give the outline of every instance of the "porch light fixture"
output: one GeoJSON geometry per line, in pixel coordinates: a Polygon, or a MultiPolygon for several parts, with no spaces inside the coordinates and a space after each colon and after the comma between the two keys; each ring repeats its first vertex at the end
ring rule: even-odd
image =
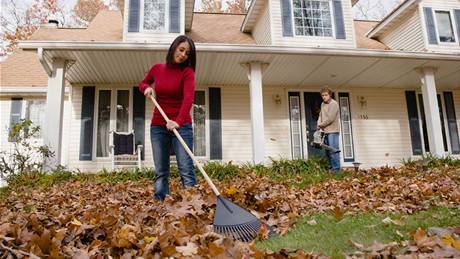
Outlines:
{"type": "Polygon", "coordinates": [[[363,96],[357,96],[358,101],[360,104],[361,108],[363,108],[367,106],[367,101],[365,97],[363,96]]]}
{"type": "Polygon", "coordinates": [[[358,172],[359,170],[359,166],[362,164],[358,162],[353,162],[353,164],[355,172],[358,172]]]}
{"type": "Polygon", "coordinates": [[[279,94],[274,94],[273,96],[273,100],[274,100],[276,104],[281,104],[281,98],[279,94]]]}

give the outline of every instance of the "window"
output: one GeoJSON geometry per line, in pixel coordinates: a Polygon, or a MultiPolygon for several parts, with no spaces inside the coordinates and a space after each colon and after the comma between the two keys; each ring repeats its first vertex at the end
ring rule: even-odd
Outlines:
{"type": "Polygon", "coordinates": [[[343,157],[345,162],[350,162],[354,161],[353,141],[352,130],[351,111],[350,113],[349,93],[339,93],[339,98],[340,114],[341,122],[343,153],[343,157]]]}
{"type": "Polygon", "coordinates": [[[109,145],[110,139],[110,132],[114,131],[126,133],[131,132],[132,128],[132,108],[131,89],[119,89],[115,90],[105,89],[100,89],[97,94],[96,105],[97,109],[96,112],[96,123],[95,127],[96,135],[95,141],[96,157],[109,157],[110,153],[110,149],[109,145]]]}
{"type": "Polygon", "coordinates": [[[36,99],[34,100],[28,100],[26,103],[25,119],[32,121],[32,127],[38,126],[40,129],[38,133],[37,133],[35,137],[37,138],[41,138],[43,136],[43,132],[45,123],[45,114],[46,100],[44,99],[36,99]]]}
{"type": "Polygon", "coordinates": [[[293,13],[295,29],[295,35],[310,36],[331,37],[333,36],[332,27],[331,5],[329,1],[320,1],[298,0],[293,0],[293,13]]]}
{"type": "Polygon", "coordinates": [[[435,15],[436,19],[438,33],[440,42],[455,42],[454,30],[453,29],[451,17],[449,11],[435,11],[435,15]]]}
{"type": "Polygon", "coordinates": [[[166,0],[143,0],[143,10],[142,17],[141,21],[143,21],[143,30],[150,31],[156,31],[160,32],[166,30],[166,26],[167,2],[166,0]]]}
{"type": "MultiPolygon", "coordinates": [[[[23,119],[30,120],[32,123],[32,128],[37,126],[41,129],[39,131],[35,136],[35,138],[43,138],[43,133],[45,122],[45,115],[46,99],[34,99],[24,100],[21,98],[13,98],[11,101],[10,124],[10,130],[13,126],[13,125],[19,122],[23,119]]],[[[9,139],[9,141],[13,141],[13,139],[9,139]]]]}
{"type": "Polygon", "coordinates": [[[195,91],[195,97],[192,114],[193,118],[194,134],[194,145],[193,143],[194,151],[193,149],[195,155],[201,157],[206,157],[206,108],[205,95],[205,91],[195,91]]]}
{"type": "Polygon", "coordinates": [[[289,93],[289,109],[290,117],[291,139],[291,147],[292,159],[300,159],[303,157],[302,146],[302,134],[301,113],[300,98],[299,93],[289,93]]]}

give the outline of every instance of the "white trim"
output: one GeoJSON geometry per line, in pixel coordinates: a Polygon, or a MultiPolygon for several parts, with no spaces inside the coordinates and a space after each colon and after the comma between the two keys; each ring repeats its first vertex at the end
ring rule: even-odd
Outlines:
{"type": "MultiPolygon", "coordinates": [[[[170,5],[168,0],[158,0],[160,1],[164,1],[165,3],[165,27],[161,30],[148,30],[144,29],[144,1],[146,0],[140,0],[140,16],[139,14],[140,21],[139,28],[139,32],[142,33],[156,34],[156,33],[160,34],[169,33],[169,13],[170,5]]],[[[182,16],[181,13],[180,11],[180,15],[182,16]]]]}
{"type": "MultiPolygon", "coordinates": [[[[261,0],[253,0],[246,15],[245,14],[245,19],[244,19],[242,24],[240,28],[240,31],[245,32],[252,32],[253,28],[256,25],[254,24],[248,24],[249,17],[253,15],[254,6],[257,4],[255,3],[261,0]],[[248,27],[250,28],[245,28],[248,27]]],[[[254,20],[258,20],[256,16],[254,20]]],[[[257,13],[256,15],[258,15],[257,13]]]]}
{"type": "Polygon", "coordinates": [[[52,76],[52,70],[44,58],[43,52],[43,48],[38,48],[37,53],[39,62],[40,62],[48,76],[52,76]]]}
{"type": "MultiPolygon", "coordinates": [[[[2,86],[0,89],[0,93],[1,95],[6,94],[19,94],[30,95],[31,93],[42,94],[46,95],[47,90],[47,86],[39,87],[27,87],[19,86],[15,87],[15,86],[6,87],[2,86]]],[[[68,94],[69,92],[69,87],[65,87],[65,93],[68,94]]]]}
{"type": "Polygon", "coordinates": [[[380,36],[381,32],[389,26],[403,14],[411,7],[415,4],[417,4],[422,0],[405,0],[391,12],[386,16],[375,26],[368,32],[365,35],[366,37],[373,38],[380,36]]]}
{"type": "MultiPolygon", "coordinates": [[[[294,12],[293,0],[290,0],[292,14],[291,18],[293,33],[293,37],[304,38],[308,38],[308,39],[313,41],[315,40],[332,39],[336,40],[336,32],[335,27],[336,29],[335,22],[335,15],[333,5],[333,0],[310,0],[308,1],[328,2],[329,4],[330,18],[332,35],[330,36],[320,36],[302,35],[298,35],[296,34],[296,30],[294,12]]],[[[303,13],[303,9],[301,7],[302,11],[303,13]]],[[[304,0],[300,0],[298,1],[302,1],[304,0]]]]}
{"type": "Polygon", "coordinates": [[[437,40],[439,45],[450,46],[458,46],[458,42],[459,42],[458,36],[456,32],[457,31],[454,25],[455,17],[453,11],[454,10],[444,9],[433,9],[433,18],[435,26],[437,40]],[[454,42],[442,42],[440,38],[439,31],[438,22],[436,16],[436,12],[446,12],[449,14],[450,24],[454,37],[454,42]]]}
{"type": "Polygon", "coordinates": [[[96,87],[95,101],[94,106],[94,114],[93,135],[92,151],[93,151],[92,161],[103,161],[105,162],[110,161],[110,153],[108,157],[97,157],[97,140],[98,120],[99,98],[100,91],[106,90],[110,90],[110,111],[109,128],[109,132],[116,130],[117,113],[116,112],[117,98],[117,94],[119,90],[124,90],[128,91],[129,97],[129,112],[130,110],[128,121],[128,132],[120,132],[123,133],[130,133],[133,129],[133,92],[132,94],[133,89],[128,87],[108,87],[96,87]]]}
{"type": "MultiPolygon", "coordinates": [[[[338,56],[395,58],[419,59],[440,60],[460,60],[460,56],[444,53],[427,53],[411,51],[383,50],[377,50],[346,48],[300,47],[251,45],[219,44],[214,44],[196,43],[197,51],[204,52],[240,53],[263,54],[273,55],[278,54],[334,55],[338,56]]],[[[67,42],[63,41],[59,42],[53,41],[23,41],[19,43],[19,47],[26,50],[32,50],[41,47],[51,50],[66,50],[70,51],[79,50],[136,50],[159,51],[167,51],[169,48],[169,44],[158,43],[118,42],[67,42]]]]}

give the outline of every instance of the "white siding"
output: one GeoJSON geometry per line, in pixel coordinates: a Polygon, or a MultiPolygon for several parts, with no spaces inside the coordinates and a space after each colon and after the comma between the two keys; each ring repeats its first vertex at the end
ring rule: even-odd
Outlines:
{"type": "Polygon", "coordinates": [[[271,37],[271,29],[270,18],[269,5],[265,4],[264,8],[263,6],[263,11],[256,24],[253,31],[253,36],[257,44],[264,45],[271,45],[272,42],[271,37]]]}
{"type": "MultiPolygon", "coordinates": [[[[8,141],[8,136],[10,123],[11,97],[4,96],[0,98],[0,151],[5,152],[12,152],[13,144],[8,141]]],[[[63,128],[62,144],[62,148],[61,165],[67,165],[67,156],[68,140],[70,136],[69,128],[70,116],[70,100],[66,97],[64,101],[63,128]]],[[[28,96],[23,96],[24,100],[45,99],[45,95],[37,96],[31,96],[30,93],[23,93],[28,96]]],[[[25,101],[23,101],[22,106],[22,118],[25,114],[25,101]]],[[[38,139],[33,142],[39,145],[43,144],[42,139],[38,139]]],[[[14,97],[21,97],[21,94],[19,94],[14,97]]],[[[43,130],[41,128],[41,133],[43,130]]]]}
{"type": "Polygon", "coordinates": [[[273,30],[273,45],[280,46],[314,47],[337,48],[355,48],[356,45],[355,40],[353,22],[353,13],[351,5],[351,1],[346,0],[342,0],[342,5],[345,27],[346,39],[336,39],[333,37],[309,37],[303,36],[283,37],[282,30],[281,0],[269,0],[272,10],[271,15],[273,30]]]}
{"type": "Polygon", "coordinates": [[[222,129],[222,150],[223,160],[227,161],[231,160],[239,162],[252,161],[252,143],[249,98],[249,86],[232,86],[230,87],[224,87],[221,89],[222,129]]]}
{"type": "Polygon", "coordinates": [[[386,165],[398,165],[404,157],[404,159],[410,158],[412,154],[407,108],[404,89],[384,89],[368,88],[360,89],[352,89],[350,94],[351,102],[352,122],[355,151],[355,161],[363,163],[363,167],[379,166],[386,165]],[[357,96],[363,96],[367,102],[367,105],[363,107],[357,102],[357,96]],[[362,119],[361,115],[366,115],[368,119],[362,119]]]}
{"type": "Polygon", "coordinates": [[[0,137],[1,137],[0,141],[1,147],[0,151],[5,151],[9,150],[10,144],[8,141],[8,131],[10,120],[11,98],[12,97],[0,97],[0,137]]]}
{"type": "Polygon", "coordinates": [[[265,87],[263,92],[264,104],[264,115],[265,137],[265,157],[272,157],[276,159],[282,158],[289,159],[291,158],[290,149],[290,134],[287,98],[287,92],[281,87],[265,87]],[[277,94],[281,99],[281,103],[275,103],[275,97],[277,94]]]}
{"type": "MultiPolygon", "coordinates": [[[[420,11],[424,7],[432,7],[433,11],[440,10],[451,11],[451,16],[452,24],[455,35],[456,43],[440,43],[438,38],[438,45],[431,45],[427,44],[427,50],[430,51],[438,52],[459,53],[460,49],[459,39],[460,35],[457,34],[456,26],[456,22],[452,10],[455,9],[460,9],[460,1],[456,0],[423,0],[421,4],[420,11]]],[[[427,43],[426,36],[426,27],[424,17],[422,18],[423,24],[425,40],[427,43]]],[[[436,20],[435,16],[434,17],[436,20]]]]}
{"type": "Polygon", "coordinates": [[[412,13],[406,17],[399,23],[391,29],[390,29],[381,36],[379,38],[380,41],[385,44],[389,47],[394,50],[417,51],[423,51],[425,48],[424,38],[419,11],[417,8],[413,13],[412,13]]]}
{"type": "MultiPolygon", "coordinates": [[[[249,86],[222,87],[222,138],[223,160],[227,161],[244,162],[252,161],[252,143],[251,128],[249,86]]],[[[287,116],[287,112],[285,91],[280,87],[265,87],[263,89],[265,140],[265,158],[272,157],[275,159],[284,158],[290,158],[289,133],[289,120],[287,116]],[[276,104],[274,97],[277,93],[283,102],[276,104]]]]}

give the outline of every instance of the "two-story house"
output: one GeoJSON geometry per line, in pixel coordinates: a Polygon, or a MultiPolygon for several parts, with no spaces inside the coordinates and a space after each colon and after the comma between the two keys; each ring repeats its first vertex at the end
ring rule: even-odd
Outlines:
{"type": "MultiPolygon", "coordinates": [[[[438,156],[460,153],[459,129],[460,99],[460,1],[406,0],[380,22],[360,21],[353,20],[352,5],[357,1],[343,0],[253,0],[247,15],[194,13],[192,0],[126,0],[123,13],[103,10],[86,30],[42,28],[29,40],[19,44],[23,51],[35,53],[48,78],[46,98],[44,141],[56,151],[56,162],[84,171],[110,167],[108,135],[111,130],[136,132],[136,143],[144,146],[144,166],[153,167],[152,153],[149,138],[149,123],[153,105],[139,93],[136,86],[153,63],[164,62],[168,46],[177,35],[186,34],[195,39],[197,50],[196,91],[193,112],[195,136],[194,153],[202,159],[262,163],[270,158],[305,158],[322,154],[309,144],[316,125],[321,100],[318,90],[325,85],[331,87],[340,106],[342,157],[345,166],[357,161],[365,166],[398,165],[403,158],[416,157],[428,152],[438,156]],[[65,92],[65,81],[69,84],[67,96],[65,92]],[[70,107],[64,109],[67,100],[70,107]]],[[[2,111],[2,127],[11,122],[18,109],[12,94],[2,99],[9,111],[2,111]]]]}

